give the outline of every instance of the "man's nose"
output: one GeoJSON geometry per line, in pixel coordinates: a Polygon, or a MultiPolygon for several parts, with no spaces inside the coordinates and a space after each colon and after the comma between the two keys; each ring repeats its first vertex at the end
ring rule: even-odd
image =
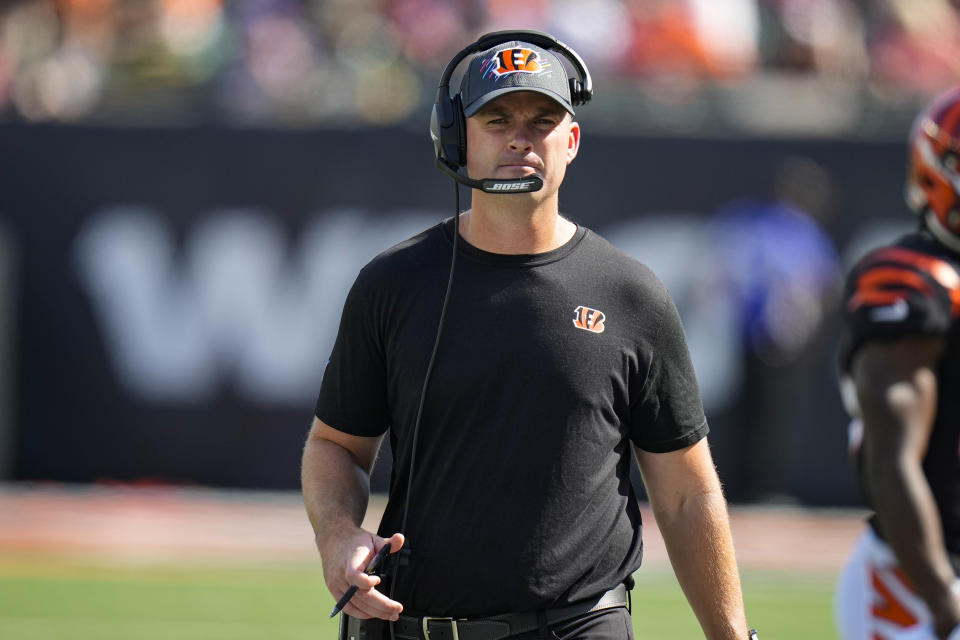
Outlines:
{"type": "Polygon", "coordinates": [[[524,125],[517,125],[513,130],[509,145],[512,150],[518,151],[529,150],[533,145],[532,138],[528,127],[524,125]]]}

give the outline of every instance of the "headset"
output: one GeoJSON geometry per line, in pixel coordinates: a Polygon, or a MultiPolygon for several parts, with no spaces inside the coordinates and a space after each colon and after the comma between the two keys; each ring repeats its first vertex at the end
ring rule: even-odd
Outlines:
{"type": "Polygon", "coordinates": [[[490,193],[522,193],[536,191],[542,188],[542,179],[538,176],[509,180],[471,179],[458,171],[466,165],[466,121],[460,91],[451,97],[450,86],[451,77],[458,66],[467,56],[510,41],[523,41],[560,54],[570,62],[578,77],[569,79],[571,102],[573,106],[585,104],[592,99],[592,79],[582,58],[568,46],[546,32],[530,30],[520,31],[509,30],[488,33],[456,54],[448,64],[442,74],[431,116],[430,131],[436,153],[436,166],[461,184],[490,193]]]}

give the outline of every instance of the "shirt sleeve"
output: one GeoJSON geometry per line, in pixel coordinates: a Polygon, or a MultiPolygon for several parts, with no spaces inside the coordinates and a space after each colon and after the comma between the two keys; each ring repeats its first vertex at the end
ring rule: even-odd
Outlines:
{"type": "Polygon", "coordinates": [[[949,331],[960,310],[960,276],[951,264],[935,256],[903,247],[888,247],[868,254],[851,271],[845,287],[844,304],[844,318],[848,333],[844,357],[847,365],[858,347],[867,341],[893,339],[915,335],[942,335],[949,331]]]}
{"type": "Polygon", "coordinates": [[[374,316],[374,306],[362,271],[351,289],[344,305],[337,337],[323,377],[315,411],[316,417],[333,428],[353,435],[370,437],[382,435],[389,426],[385,379],[385,359],[383,345],[374,316]]]}
{"type": "Polygon", "coordinates": [[[641,449],[655,453],[669,452],[691,445],[706,436],[709,431],[700,396],[697,382],[678,311],[670,296],[664,288],[663,293],[663,311],[649,360],[649,369],[638,401],[632,405],[632,421],[631,440],[641,449]]]}

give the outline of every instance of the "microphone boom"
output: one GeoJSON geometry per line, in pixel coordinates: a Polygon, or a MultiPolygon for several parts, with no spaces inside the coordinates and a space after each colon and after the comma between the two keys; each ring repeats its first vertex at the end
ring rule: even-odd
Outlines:
{"type": "Polygon", "coordinates": [[[544,184],[541,177],[534,175],[522,178],[503,180],[490,179],[478,180],[468,178],[452,168],[438,156],[436,160],[437,167],[450,176],[456,181],[469,187],[489,193],[499,194],[516,193],[527,193],[540,190],[544,184]]]}

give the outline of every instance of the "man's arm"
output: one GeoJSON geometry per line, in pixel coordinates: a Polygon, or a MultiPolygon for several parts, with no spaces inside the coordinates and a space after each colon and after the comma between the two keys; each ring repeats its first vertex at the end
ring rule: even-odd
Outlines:
{"type": "Polygon", "coordinates": [[[912,337],[892,341],[872,342],[860,348],[853,361],[852,372],[864,425],[862,458],[880,528],[906,574],[933,614],[935,632],[943,639],[960,623],[960,607],[950,588],[954,578],[942,537],[942,525],[931,490],[922,468],[936,412],[938,386],[935,370],[945,345],[941,337],[912,337]]]}
{"type": "Polygon", "coordinates": [[[748,634],[741,589],[725,501],[706,438],[688,447],[670,453],[652,453],[636,449],[641,471],[654,514],[678,580],[708,640],[745,640],[748,634]]]}
{"type": "Polygon", "coordinates": [[[360,587],[344,610],[348,615],[359,618],[379,618],[396,620],[403,606],[373,588],[379,583],[379,578],[365,574],[363,570],[376,552],[386,543],[391,543],[391,552],[397,552],[403,544],[403,534],[396,534],[387,540],[360,529],[369,501],[369,475],[382,439],[353,436],[337,430],[315,418],[303,452],[301,476],[302,492],[309,520],[314,529],[316,546],[320,552],[326,584],[336,601],[353,585],[360,587]]]}

